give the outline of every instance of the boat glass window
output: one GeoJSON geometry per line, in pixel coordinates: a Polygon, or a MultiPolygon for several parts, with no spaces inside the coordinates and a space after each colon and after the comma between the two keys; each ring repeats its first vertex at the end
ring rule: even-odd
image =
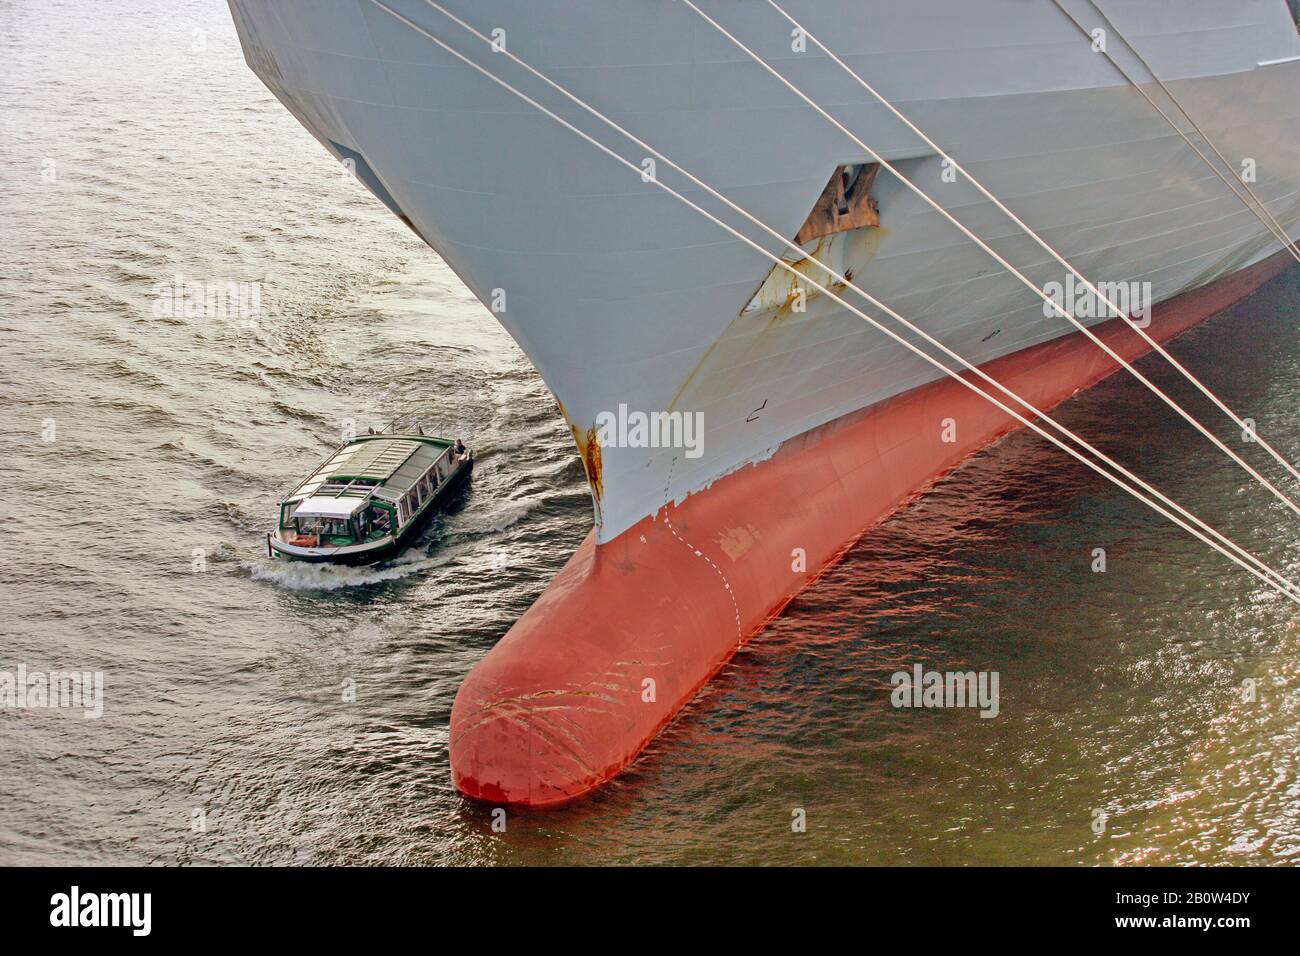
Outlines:
{"type": "Polygon", "coordinates": [[[303,534],[329,536],[351,536],[347,519],[335,519],[319,517],[300,517],[295,519],[299,532],[303,534]]]}

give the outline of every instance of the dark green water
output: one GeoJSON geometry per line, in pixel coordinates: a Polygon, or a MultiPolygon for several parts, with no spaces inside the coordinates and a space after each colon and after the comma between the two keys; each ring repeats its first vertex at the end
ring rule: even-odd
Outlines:
{"type": "MultiPolygon", "coordinates": [[[[337,167],[243,66],[224,4],[136,0],[113,5],[0,3],[6,79],[0,90],[3,243],[0,309],[4,514],[0,668],[103,670],[104,717],[0,709],[0,862],[7,863],[1288,863],[1300,859],[1300,615],[1237,568],[1030,435],[1005,439],[868,538],[741,654],[629,771],[598,796],[559,812],[510,816],[504,835],[450,787],[445,735],[457,684],[553,576],[590,527],[586,487],[562,418],[528,363],[447,268],[337,167]],[[473,436],[480,455],[471,493],[397,564],[358,572],[271,564],[261,542],[280,490],[326,454],[349,418],[364,428],[402,414],[473,436]],[[919,662],[932,669],[998,671],[1001,714],[891,708],[890,675],[919,662]],[[257,322],[155,316],[156,285],[175,276],[263,283],[257,322]],[[1095,547],[1107,549],[1107,573],[1090,571],[1095,547]],[[791,832],[794,810],[805,811],[807,832],[791,832]]],[[[1063,407],[1061,418],[1275,565],[1300,574],[1296,520],[1132,381],[1113,379],[1063,407]]],[[[1293,458],[1300,453],[1300,272],[1293,271],[1178,343],[1176,354],[1293,458]]],[[[1188,397],[1162,368],[1145,365],[1158,382],[1188,397]]]]}

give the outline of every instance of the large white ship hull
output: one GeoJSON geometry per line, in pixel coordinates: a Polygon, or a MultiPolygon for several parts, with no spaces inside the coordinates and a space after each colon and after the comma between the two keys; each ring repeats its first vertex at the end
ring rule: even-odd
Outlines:
{"type": "MultiPolygon", "coordinates": [[[[720,479],[767,461],[792,442],[934,383],[942,374],[824,296],[811,295],[803,312],[753,302],[773,262],[459,61],[371,0],[229,0],[249,64],[302,123],[438,251],[523,348],[560,402],[588,467],[598,545],[620,542],[674,505],[708,497],[720,479]],[[698,447],[635,447],[600,441],[598,423],[619,408],[683,412],[704,422],[698,447]]],[[[929,4],[789,1],[785,7],[1093,281],[1148,284],[1155,303],[1211,286],[1276,254],[1282,246],[1051,0],[945,0],[929,4]]],[[[508,49],[787,237],[796,235],[835,168],[873,159],[683,4],[664,0],[439,0],[486,35],[496,30],[508,49]]],[[[1293,237],[1300,209],[1300,40],[1284,0],[1110,0],[1101,4],[1124,38],[1109,37],[1110,53],[1136,77],[1148,77],[1124,41],[1136,47],[1230,159],[1252,164],[1256,192],[1293,237]]],[[[977,365],[1020,354],[1074,332],[1069,324],[895,179],[882,171],[872,189],[881,222],[839,252],[855,283],[977,365]]],[[[949,182],[940,158],[816,48],[794,52],[790,27],[764,0],[714,1],[701,6],[1040,286],[1067,279],[1063,268],[966,182],[949,182]]],[[[383,5],[445,42],[640,166],[646,154],[419,0],[383,0],[383,5]]],[[[790,251],[660,163],[656,175],[778,256],[790,251]]],[[[781,600],[758,587],[753,608],[741,608],[728,582],[741,640],[781,600]]],[[[1084,24],[1099,22],[1089,2],[1066,4],[1084,24]]],[[[522,799],[542,803],[576,791],[561,786],[522,799]]],[[[723,528],[711,547],[720,562],[732,553],[723,528]]],[[[483,793],[514,800],[506,784],[483,793]]],[[[844,526],[841,545],[863,530],[844,526]]],[[[707,673],[681,683],[688,694],[707,673]]]]}

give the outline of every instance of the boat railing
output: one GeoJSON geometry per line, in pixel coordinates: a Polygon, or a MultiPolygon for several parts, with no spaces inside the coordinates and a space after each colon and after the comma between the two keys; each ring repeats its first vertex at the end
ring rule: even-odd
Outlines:
{"type": "Polygon", "coordinates": [[[279,493],[277,500],[281,502],[286,501],[292,494],[318,474],[335,456],[351,442],[345,440],[338,445],[310,471],[306,479],[299,479],[290,485],[286,486],[283,491],[279,493]]]}

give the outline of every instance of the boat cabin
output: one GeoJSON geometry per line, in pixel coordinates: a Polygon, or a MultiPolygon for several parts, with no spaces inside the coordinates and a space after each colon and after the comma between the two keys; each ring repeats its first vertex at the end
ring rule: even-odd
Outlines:
{"type": "Polygon", "coordinates": [[[320,560],[355,558],[364,555],[375,559],[398,548],[430,511],[434,501],[473,464],[471,453],[457,454],[452,441],[421,435],[366,435],[345,444],[280,503],[278,527],[268,537],[268,550],[289,557],[320,560]]]}

